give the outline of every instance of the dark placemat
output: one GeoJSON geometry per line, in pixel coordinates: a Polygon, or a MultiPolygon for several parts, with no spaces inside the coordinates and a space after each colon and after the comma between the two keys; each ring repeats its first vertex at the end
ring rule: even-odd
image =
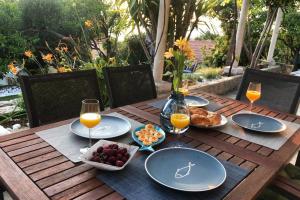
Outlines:
{"type": "MultiPolygon", "coordinates": [[[[204,107],[205,108],[208,110],[213,112],[218,110],[222,108],[223,106],[223,105],[216,103],[212,101],[211,101],[208,103],[210,104],[204,107]]],[[[147,104],[149,105],[156,108],[161,109],[162,109],[165,104],[167,101],[167,99],[160,99],[162,100],[158,100],[147,104]]]]}
{"type": "MultiPolygon", "coordinates": [[[[83,138],[78,136],[71,132],[69,128],[69,124],[61,126],[55,128],[49,129],[42,131],[36,133],[36,134],[48,143],[65,156],[73,162],[76,163],[81,161],[80,157],[81,153],[79,152],[80,148],[83,148],[88,146],[89,141],[87,138],[83,138]]],[[[108,139],[114,141],[128,144],[133,142],[133,140],[130,133],[128,131],[128,133],[116,138],[108,139]]],[[[132,129],[130,130],[133,130],[138,127],[142,125],[144,125],[139,122],[138,122],[118,113],[111,113],[107,115],[109,115],[118,117],[126,119],[131,123],[132,129]]],[[[92,142],[95,144],[96,140],[92,142]]]]}
{"type": "MultiPolygon", "coordinates": [[[[221,161],[225,168],[227,173],[227,178],[223,185],[216,189],[210,191],[202,192],[193,192],[193,193],[174,190],[160,185],[150,178],[147,174],[144,168],[144,163],[147,156],[145,155],[139,155],[134,158],[125,168],[124,170],[115,172],[103,171],[99,171],[97,178],[105,183],[119,193],[128,200],[171,200],[187,200],[185,199],[194,200],[215,200],[222,199],[239,183],[248,175],[250,171],[247,171],[239,167],[228,162],[221,161]]],[[[172,144],[167,146],[173,146],[172,144]]]]}

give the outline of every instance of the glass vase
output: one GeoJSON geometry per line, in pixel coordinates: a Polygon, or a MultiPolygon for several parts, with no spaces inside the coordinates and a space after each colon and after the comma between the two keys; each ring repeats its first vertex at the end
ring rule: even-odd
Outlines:
{"type": "MultiPolygon", "coordinates": [[[[160,120],[161,126],[164,131],[168,133],[173,133],[175,128],[174,127],[171,123],[170,121],[171,115],[174,113],[175,109],[179,106],[188,109],[186,104],[184,100],[184,96],[183,94],[178,92],[172,91],[171,95],[168,99],[168,100],[163,107],[160,114],[160,120]]],[[[189,127],[187,127],[183,129],[179,131],[181,132],[176,134],[179,134],[184,133],[188,128],[189,127]]]]}

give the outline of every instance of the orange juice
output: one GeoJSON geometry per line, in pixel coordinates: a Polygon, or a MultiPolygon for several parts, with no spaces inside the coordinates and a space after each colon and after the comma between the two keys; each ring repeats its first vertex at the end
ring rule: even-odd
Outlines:
{"type": "Polygon", "coordinates": [[[179,92],[183,94],[184,96],[188,95],[189,91],[188,89],[184,88],[179,88],[179,92]]]}
{"type": "Polygon", "coordinates": [[[182,129],[188,126],[190,122],[190,117],[188,116],[189,115],[176,113],[171,115],[171,124],[175,127],[179,129],[182,129]]]}
{"type": "Polygon", "coordinates": [[[247,98],[252,102],[258,100],[260,97],[261,93],[257,91],[250,90],[249,89],[246,93],[247,98]]]}
{"type": "Polygon", "coordinates": [[[92,128],[98,124],[99,124],[101,120],[101,116],[99,114],[95,113],[83,113],[85,114],[81,114],[80,119],[80,123],[81,123],[87,127],[88,128],[92,128]]]}

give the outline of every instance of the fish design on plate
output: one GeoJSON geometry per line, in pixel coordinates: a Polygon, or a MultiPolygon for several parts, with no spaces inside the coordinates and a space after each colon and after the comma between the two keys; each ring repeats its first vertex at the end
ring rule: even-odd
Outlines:
{"type": "Polygon", "coordinates": [[[190,173],[190,172],[193,166],[197,165],[195,164],[194,164],[190,162],[189,161],[188,165],[178,169],[177,170],[175,174],[175,178],[178,179],[183,178],[191,174],[190,173]]]}
{"type": "Polygon", "coordinates": [[[262,127],[264,123],[259,121],[258,123],[252,123],[250,127],[253,129],[257,129],[262,127]]]}

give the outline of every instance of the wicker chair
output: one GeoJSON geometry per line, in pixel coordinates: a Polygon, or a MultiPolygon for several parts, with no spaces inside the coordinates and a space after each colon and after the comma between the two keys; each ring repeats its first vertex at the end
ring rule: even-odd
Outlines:
{"type": "Polygon", "coordinates": [[[156,98],[157,95],[154,81],[151,68],[149,65],[138,65],[136,66],[116,67],[104,68],[103,72],[107,87],[110,100],[110,107],[113,108],[118,107],[151,99],[156,98]]]}
{"type": "Polygon", "coordinates": [[[297,110],[299,102],[300,88],[300,77],[285,75],[277,73],[269,72],[247,68],[245,72],[239,89],[236,98],[238,100],[249,102],[245,95],[250,81],[251,82],[260,82],[262,85],[262,92],[261,99],[255,102],[256,105],[260,105],[268,107],[275,110],[287,113],[295,114],[297,110]]]}
{"type": "Polygon", "coordinates": [[[79,116],[81,108],[81,103],[83,99],[92,99],[90,98],[98,99],[100,103],[100,110],[104,110],[104,107],[100,97],[100,92],[96,72],[95,70],[89,70],[85,71],[81,71],[68,73],[61,73],[44,75],[30,76],[25,76],[21,77],[21,87],[29,121],[30,127],[34,127],[67,119],[79,116]]]}

